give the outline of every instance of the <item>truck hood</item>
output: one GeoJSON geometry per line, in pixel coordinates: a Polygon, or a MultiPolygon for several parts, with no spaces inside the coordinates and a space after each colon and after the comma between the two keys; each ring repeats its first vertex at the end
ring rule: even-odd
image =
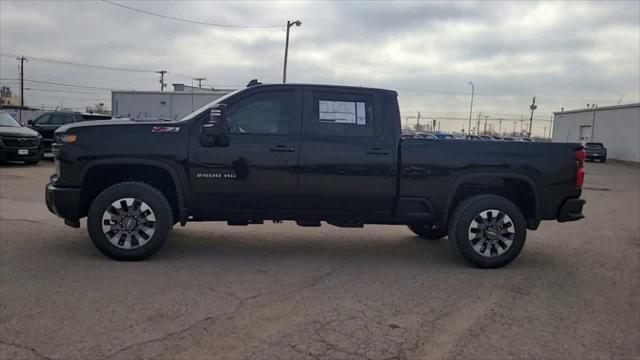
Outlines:
{"type": "Polygon", "coordinates": [[[144,121],[139,121],[128,119],[123,119],[119,119],[105,120],[89,121],[85,121],[67,124],[62,126],[55,131],[55,133],[64,133],[70,130],[77,129],[91,128],[100,127],[106,127],[110,128],[116,126],[131,126],[154,125],[171,126],[171,124],[175,124],[177,122],[162,120],[164,119],[144,119],[144,121]]]}
{"type": "Polygon", "coordinates": [[[38,132],[26,127],[10,127],[0,126],[0,135],[10,136],[29,137],[36,137],[38,136],[38,132]]]}

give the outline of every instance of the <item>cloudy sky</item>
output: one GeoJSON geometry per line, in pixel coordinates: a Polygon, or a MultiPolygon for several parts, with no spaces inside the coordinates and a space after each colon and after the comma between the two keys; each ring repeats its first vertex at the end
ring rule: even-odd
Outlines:
{"type": "Polygon", "coordinates": [[[521,114],[527,117],[532,95],[538,96],[534,132],[542,133],[553,111],[584,107],[588,104],[615,105],[623,95],[622,103],[640,102],[640,9],[638,1],[596,2],[426,2],[301,2],[112,1],[160,14],[196,21],[232,25],[277,26],[261,28],[220,27],[190,24],[147,15],[100,1],[12,1],[0,0],[0,84],[10,86],[17,92],[18,69],[14,54],[32,58],[25,66],[25,79],[40,81],[27,83],[26,105],[65,106],[80,107],[102,101],[110,103],[109,89],[155,90],[159,88],[157,70],[168,70],[167,83],[191,83],[193,77],[205,77],[207,85],[219,87],[240,87],[254,77],[268,83],[281,82],[285,34],[283,25],[288,20],[302,20],[302,27],[292,28],[288,74],[288,82],[323,83],[384,87],[398,90],[403,115],[413,123],[418,110],[425,119],[439,119],[443,130],[461,129],[469,115],[470,81],[475,84],[474,118],[482,111],[497,128],[499,119],[503,119],[503,128],[519,127],[521,114]],[[137,71],[118,71],[44,61],[50,60],[124,68],[137,71]],[[104,90],[54,85],[41,82],[91,86],[104,90]]]}

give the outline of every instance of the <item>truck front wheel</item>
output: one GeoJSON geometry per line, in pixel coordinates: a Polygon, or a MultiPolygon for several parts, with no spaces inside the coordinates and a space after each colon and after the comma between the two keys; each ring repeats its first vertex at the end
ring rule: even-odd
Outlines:
{"type": "Polygon", "coordinates": [[[447,230],[438,229],[426,224],[412,224],[407,227],[417,235],[425,239],[433,240],[437,240],[447,236],[447,230]]]}
{"type": "Polygon", "coordinates": [[[87,224],[90,237],[95,246],[104,254],[112,259],[129,261],[142,260],[156,253],[166,242],[171,232],[173,221],[171,206],[164,195],[157,189],[147,184],[140,182],[123,182],[109,187],[99,194],[92,203],[89,210],[87,224]]]}
{"type": "Polygon", "coordinates": [[[503,197],[492,195],[478,195],[469,198],[459,204],[452,216],[449,227],[449,238],[453,246],[466,261],[479,268],[497,268],[508,264],[518,256],[524,245],[526,238],[526,222],[523,214],[515,204],[503,197]]]}

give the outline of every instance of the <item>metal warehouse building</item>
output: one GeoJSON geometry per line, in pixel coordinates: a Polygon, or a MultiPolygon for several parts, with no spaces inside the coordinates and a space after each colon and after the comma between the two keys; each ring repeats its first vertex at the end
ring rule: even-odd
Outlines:
{"type": "Polygon", "coordinates": [[[589,108],[558,112],[554,112],[553,137],[553,142],[601,142],[608,150],[608,158],[627,161],[640,162],[640,103],[623,105],[589,108]]]}
{"type": "Polygon", "coordinates": [[[209,89],[192,87],[181,84],[173,84],[175,91],[112,91],[112,113],[114,117],[129,117],[152,118],[157,117],[176,120],[181,118],[211,101],[234,90],[231,89],[209,89]]]}

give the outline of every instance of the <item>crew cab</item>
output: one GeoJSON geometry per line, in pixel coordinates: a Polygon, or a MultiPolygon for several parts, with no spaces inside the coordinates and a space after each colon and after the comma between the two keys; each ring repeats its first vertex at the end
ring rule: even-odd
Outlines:
{"type": "Polygon", "coordinates": [[[447,236],[462,257],[475,266],[492,268],[506,265],[518,256],[524,246],[527,230],[536,230],[542,220],[572,221],[581,219],[584,200],[580,199],[584,173],[584,150],[579,143],[476,142],[459,139],[433,139],[402,137],[397,93],[391,90],[327,85],[279,84],[250,86],[225,95],[175,122],[97,121],[72,124],[58,128],[53,148],[57,170],[46,187],[46,202],[50,211],[65,219],[65,223],[78,228],[81,218],[87,217],[88,234],[99,251],[116,260],[141,260],[155,253],[166,242],[174,225],[198,221],[225,221],[230,225],[248,225],[291,220],[302,226],[320,226],[322,222],[341,227],[361,227],[367,224],[407,225],[418,236],[433,240],[447,236]]]}

